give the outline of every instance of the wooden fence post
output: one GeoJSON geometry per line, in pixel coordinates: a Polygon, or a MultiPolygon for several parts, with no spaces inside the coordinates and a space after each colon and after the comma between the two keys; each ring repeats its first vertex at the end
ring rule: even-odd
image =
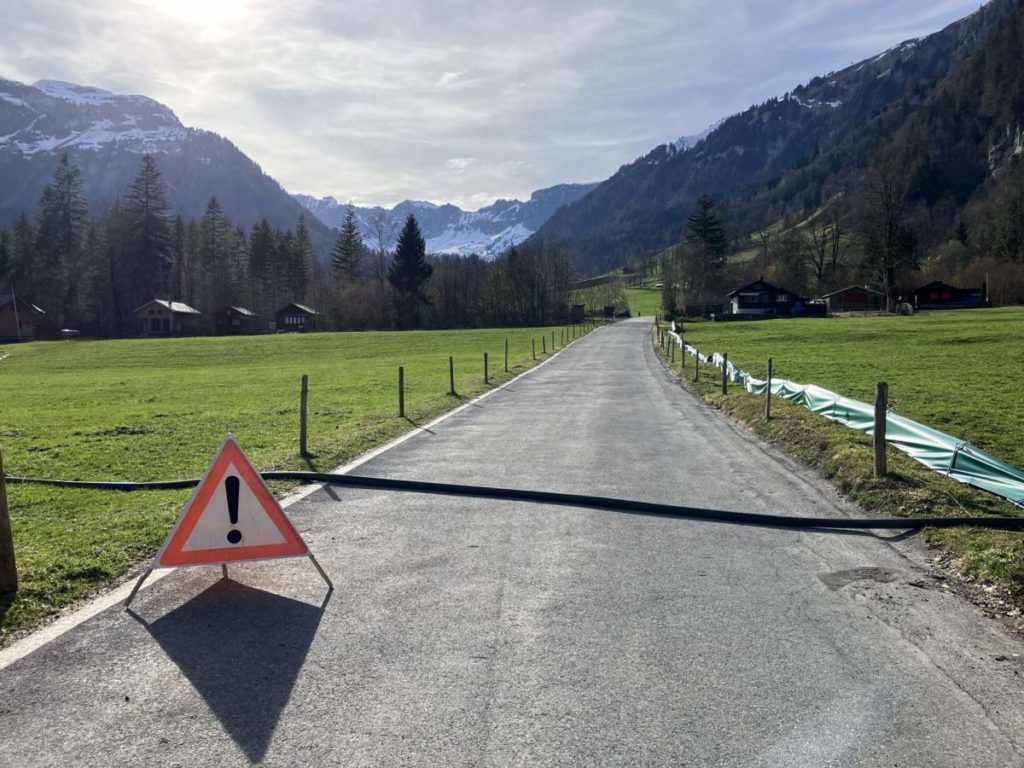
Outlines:
{"type": "Polygon", "coordinates": [[[308,455],[307,446],[307,416],[308,394],[308,375],[303,375],[301,380],[300,401],[300,456],[304,457],[308,455]]]}
{"type": "Polygon", "coordinates": [[[768,368],[766,394],[765,413],[765,420],[769,421],[771,417],[771,390],[773,374],[773,361],[771,357],[768,358],[768,368]]]}
{"type": "Polygon", "coordinates": [[[536,350],[535,339],[531,339],[532,351],[532,358],[535,362],[536,360],[536,350]]]}
{"type": "Polygon", "coordinates": [[[505,342],[504,355],[504,371],[507,372],[509,371],[508,363],[509,347],[509,340],[506,336],[505,342]]]}
{"type": "Polygon", "coordinates": [[[454,372],[454,361],[452,355],[449,358],[449,371],[450,389],[449,394],[454,396],[456,394],[454,372]]]}
{"type": "Polygon", "coordinates": [[[485,384],[489,383],[489,377],[488,366],[489,368],[488,359],[488,353],[484,351],[484,382],[485,384]]]}
{"type": "Polygon", "coordinates": [[[728,354],[723,354],[722,373],[722,395],[728,394],[728,354]]]}
{"type": "Polygon", "coordinates": [[[676,346],[674,342],[670,346],[670,364],[674,365],[675,361],[675,350],[676,346]]]}
{"type": "Polygon", "coordinates": [[[404,377],[404,367],[400,366],[398,370],[398,391],[399,413],[399,417],[405,417],[404,377]]]}
{"type": "Polygon", "coordinates": [[[6,489],[6,482],[4,473],[2,452],[0,452],[0,594],[12,594],[18,591],[18,581],[13,540],[6,489]]]}
{"type": "Polygon", "coordinates": [[[565,343],[565,333],[564,329],[560,329],[560,346],[564,347],[565,343]]]}
{"type": "Polygon", "coordinates": [[[681,365],[681,369],[685,369],[686,365],[686,351],[685,340],[680,333],[680,345],[681,365]]]}
{"type": "Polygon", "coordinates": [[[552,329],[551,334],[551,341],[552,351],[556,350],[555,343],[555,339],[554,332],[552,329]]]}
{"type": "Polygon", "coordinates": [[[546,335],[542,335],[542,354],[546,355],[547,353],[546,342],[546,335]]]}
{"type": "Polygon", "coordinates": [[[694,383],[698,383],[699,379],[699,363],[700,365],[699,350],[695,349],[695,354],[694,377],[694,383]]]}
{"type": "Polygon", "coordinates": [[[887,474],[887,466],[885,446],[885,441],[887,422],[888,386],[886,382],[877,382],[876,387],[876,392],[874,414],[874,432],[873,436],[874,458],[874,473],[877,478],[884,478],[887,474]]]}

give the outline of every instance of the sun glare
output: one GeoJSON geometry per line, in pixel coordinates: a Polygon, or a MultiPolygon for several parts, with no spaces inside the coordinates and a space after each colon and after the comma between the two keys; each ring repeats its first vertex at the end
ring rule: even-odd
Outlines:
{"type": "Polygon", "coordinates": [[[241,18],[245,12],[245,0],[169,0],[169,2],[160,2],[159,7],[161,11],[182,21],[203,26],[211,26],[241,18]]]}

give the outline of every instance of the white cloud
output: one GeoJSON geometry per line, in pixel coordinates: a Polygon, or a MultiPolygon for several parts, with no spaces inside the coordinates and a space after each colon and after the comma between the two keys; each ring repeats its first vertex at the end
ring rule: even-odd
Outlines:
{"type": "Polygon", "coordinates": [[[185,123],[224,133],[289,189],[369,203],[393,203],[407,197],[476,205],[556,183],[600,179],[659,143],[700,130],[715,119],[912,36],[924,34],[976,8],[976,1],[793,0],[768,4],[759,0],[695,1],[564,0],[556,4],[532,0],[380,0],[372,4],[334,0],[92,0],[6,0],[0,31],[0,76],[25,81],[54,78],[149,95],[171,106],[185,123]]]}
{"type": "Polygon", "coordinates": [[[446,167],[451,171],[457,173],[465,172],[471,166],[477,162],[477,158],[469,157],[462,157],[460,158],[450,158],[446,163],[446,167]]]}

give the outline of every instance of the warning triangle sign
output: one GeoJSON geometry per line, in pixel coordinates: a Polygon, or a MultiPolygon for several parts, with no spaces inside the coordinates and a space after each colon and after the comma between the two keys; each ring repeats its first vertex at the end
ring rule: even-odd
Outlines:
{"type": "Polygon", "coordinates": [[[216,454],[193,496],[182,512],[155,559],[153,568],[163,568],[222,563],[308,555],[308,548],[259,474],[250,463],[233,437],[229,434],[216,454]]]}

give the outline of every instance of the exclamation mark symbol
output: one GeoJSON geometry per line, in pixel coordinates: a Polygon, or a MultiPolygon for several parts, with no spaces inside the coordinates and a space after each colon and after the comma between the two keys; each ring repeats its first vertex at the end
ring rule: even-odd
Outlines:
{"type": "MultiPolygon", "coordinates": [[[[238,508],[240,481],[237,476],[228,476],[225,480],[225,486],[230,522],[233,526],[238,524],[238,508]]],[[[236,544],[240,542],[242,538],[242,532],[234,528],[227,533],[227,539],[229,543],[236,544]]]]}

